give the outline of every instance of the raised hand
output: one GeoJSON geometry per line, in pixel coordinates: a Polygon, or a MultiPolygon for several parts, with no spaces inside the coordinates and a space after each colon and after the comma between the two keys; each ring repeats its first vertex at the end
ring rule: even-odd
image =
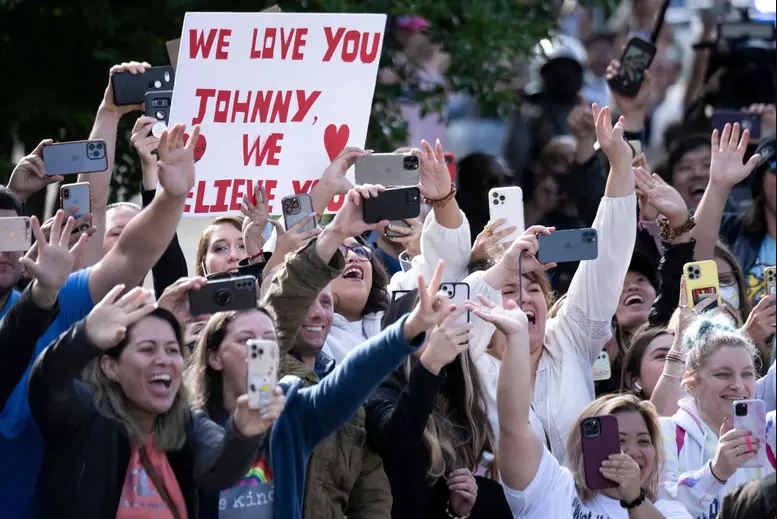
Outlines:
{"type": "Polygon", "coordinates": [[[158,155],[159,181],[167,194],[174,197],[185,197],[193,187],[195,179],[194,150],[200,131],[199,125],[194,125],[192,134],[184,147],[184,136],[185,126],[181,124],[176,124],[173,129],[164,131],[160,138],[157,151],[158,155]]]}
{"type": "Polygon", "coordinates": [[[46,187],[47,185],[65,180],[63,176],[46,176],[42,155],[42,151],[43,147],[54,142],[50,139],[45,139],[40,142],[32,152],[21,159],[12,172],[7,188],[14,192],[22,202],[26,201],[30,196],[46,187]]]}
{"type": "Polygon", "coordinates": [[[242,229],[243,237],[246,248],[246,252],[250,258],[260,251],[265,241],[263,236],[263,232],[270,217],[269,213],[267,196],[262,188],[257,185],[257,189],[254,192],[254,198],[253,202],[247,195],[243,196],[241,203],[241,212],[245,217],[243,221],[242,229]]]}
{"type": "Polygon", "coordinates": [[[191,321],[202,316],[192,316],[190,312],[189,299],[189,292],[200,289],[207,284],[207,279],[203,277],[187,277],[179,279],[166,288],[158,300],[158,307],[166,309],[175,315],[181,325],[184,326],[191,321]]]}
{"type": "Polygon", "coordinates": [[[618,484],[617,491],[619,498],[624,501],[631,502],[639,498],[641,491],[641,470],[637,462],[627,454],[623,453],[612,454],[605,460],[603,460],[599,470],[604,477],[618,484]]]}
{"type": "Polygon", "coordinates": [[[36,216],[31,216],[31,225],[33,234],[37,242],[37,257],[35,261],[25,256],[18,259],[35,279],[32,289],[36,304],[42,307],[47,307],[52,305],[56,299],[57,293],[66,282],[73,266],[76,257],[88,238],[87,234],[82,234],[74,246],[69,247],[69,241],[75,221],[72,217],[68,218],[64,226],[62,224],[65,215],[64,211],[60,210],[56,214],[48,240],[42,233],[39,222],[36,216]]]}
{"type": "Polygon", "coordinates": [[[362,200],[378,197],[379,193],[385,191],[384,187],[380,185],[373,185],[365,184],[352,189],[347,193],[345,202],[343,206],[336,214],[334,218],[326,229],[336,233],[343,238],[361,235],[367,231],[383,229],[390,223],[387,219],[374,224],[366,224],[363,219],[362,200]]]}
{"type": "Polygon", "coordinates": [[[506,218],[497,218],[499,219],[489,221],[482,231],[477,236],[472,248],[470,262],[475,263],[484,260],[488,257],[493,247],[497,244],[504,238],[508,236],[517,230],[517,226],[511,225],[498,231],[496,231],[507,222],[506,218]]]}
{"type": "Polygon", "coordinates": [[[729,479],[745,463],[755,458],[760,447],[758,438],[752,437],[749,431],[731,428],[731,417],[726,417],[721,425],[717,449],[711,465],[711,469],[715,477],[724,481],[729,479]]]}
{"type": "MultiPolygon", "coordinates": [[[[152,168],[156,169],[156,164],[157,160],[153,153],[157,148],[159,143],[159,139],[151,134],[151,130],[157,120],[152,117],[143,115],[137,119],[132,130],[130,141],[138,154],[143,168],[152,168]]],[[[144,187],[151,189],[148,185],[144,187]]]]}
{"type": "Polygon", "coordinates": [[[348,170],[356,161],[360,157],[368,155],[371,151],[367,151],[354,147],[346,147],[338,155],[327,167],[321,177],[320,182],[327,184],[333,194],[342,194],[346,193],[353,188],[352,184],[345,176],[348,170]]]}
{"type": "MultiPolygon", "coordinates": [[[[649,70],[645,70],[643,76],[643,80],[637,95],[633,98],[622,95],[614,90],[610,89],[610,92],[616,104],[623,114],[627,117],[632,114],[643,118],[642,122],[644,123],[644,116],[650,102],[652,93],[652,83],[653,79],[649,70]]],[[[606,78],[608,81],[618,75],[622,64],[617,60],[612,60],[608,66],[606,72],[606,78]]]]}
{"type": "Polygon", "coordinates": [[[389,224],[386,231],[389,231],[394,235],[386,237],[390,242],[402,245],[411,259],[421,254],[421,245],[422,223],[420,218],[405,219],[406,226],[389,224]]]}
{"type": "Polygon", "coordinates": [[[125,338],[128,327],[153,311],[157,306],[152,292],[141,287],[135,287],[119,299],[119,295],[125,290],[125,284],[119,284],[109,291],[106,295],[92,310],[86,318],[86,334],[92,344],[102,350],[107,350],[117,345],[125,338]]]}
{"type": "Polygon", "coordinates": [[[465,517],[469,515],[477,499],[478,489],[477,483],[471,471],[466,468],[458,468],[447,475],[447,483],[449,491],[449,499],[451,511],[459,517],[465,517]]]}
{"type": "Polygon", "coordinates": [[[747,129],[742,132],[740,137],[740,123],[731,124],[727,123],[720,135],[717,129],[712,131],[711,142],[710,184],[718,184],[727,189],[731,188],[748,177],[760,158],[760,154],[755,154],[743,165],[744,156],[747,150],[750,134],[747,129]]]}
{"type": "Polygon", "coordinates": [[[539,243],[537,237],[541,234],[548,235],[555,231],[555,227],[548,227],[536,225],[529,228],[512,243],[498,263],[503,266],[505,270],[515,274],[519,273],[519,262],[521,262],[520,273],[528,273],[538,271],[543,271],[554,267],[555,263],[547,264],[543,265],[537,260],[536,256],[539,247],[539,243]]]}
{"type": "Polygon", "coordinates": [[[513,300],[507,300],[504,307],[497,305],[490,301],[482,295],[478,295],[479,303],[467,299],[465,304],[468,309],[483,320],[492,324],[507,337],[516,336],[524,336],[528,337],[528,319],[526,315],[513,300]]]}
{"type": "Polygon", "coordinates": [[[421,140],[422,150],[416,149],[411,151],[420,158],[419,178],[419,182],[418,186],[422,195],[427,198],[436,199],[440,199],[445,197],[450,193],[452,184],[450,174],[447,167],[444,156],[444,150],[438,138],[434,148],[425,140],[421,140]]]}
{"type": "Polygon", "coordinates": [[[751,311],[743,328],[743,330],[756,344],[761,345],[765,344],[766,340],[774,334],[777,328],[777,308],[775,295],[765,295],[751,311]]]}
{"type": "Polygon", "coordinates": [[[456,325],[456,320],[459,314],[466,309],[455,309],[432,331],[427,340],[427,344],[420,357],[420,362],[429,372],[437,375],[446,366],[455,360],[457,356],[467,349],[471,336],[472,324],[468,323],[461,325],[456,325]]]}
{"type": "Polygon", "coordinates": [[[638,196],[644,197],[645,202],[653,207],[660,214],[667,218],[669,222],[674,228],[683,225],[688,217],[688,211],[687,206],[684,200],[677,190],[667,183],[657,174],[650,174],[644,167],[637,167],[635,170],[635,181],[638,196]]]}
{"type": "Polygon", "coordinates": [[[296,251],[307,245],[310,241],[322,232],[320,228],[316,227],[311,230],[301,230],[307,225],[316,219],[316,214],[311,214],[302,219],[287,230],[284,231],[280,223],[274,220],[270,220],[276,227],[277,238],[273,256],[280,255],[281,259],[288,253],[296,251]]]}
{"type": "Polygon", "coordinates": [[[592,112],[595,123],[597,142],[606,155],[614,171],[630,171],[632,158],[632,150],[628,143],[623,137],[625,119],[621,116],[614,126],[612,125],[610,109],[606,106],[601,109],[595,102],[592,106],[592,112]]]}
{"type": "MultiPolygon", "coordinates": [[[[93,217],[91,213],[87,213],[76,220],[67,245],[71,247],[76,244],[82,235],[85,234],[90,237],[96,232],[97,228],[91,224],[93,217]]],[[[44,237],[48,241],[51,234],[51,230],[56,219],[56,215],[44,222],[40,227],[44,237]]],[[[65,212],[65,217],[74,217],[78,209],[74,207],[69,207],[65,212]]]]}
{"type": "Polygon", "coordinates": [[[146,62],[141,62],[131,61],[112,66],[109,72],[109,78],[108,84],[104,93],[104,97],[102,103],[102,107],[115,112],[121,116],[132,111],[141,110],[142,105],[136,105],[116,106],[113,101],[113,95],[112,84],[110,77],[119,72],[128,72],[134,75],[143,73],[152,66],[146,62]]]}
{"type": "Polygon", "coordinates": [[[234,425],[238,432],[245,437],[252,437],[265,433],[272,425],[282,411],[285,404],[285,397],[280,387],[273,388],[273,393],[270,402],[260,409],[250,409],[248,396],[244,394],[238,397],[234,415],[234,425]]]}
{"type": "Polygon", "coordinates": [[[455,309],[455,305],[450,305],[448,295],[439,291],[444,265],[441,259],[436,266],[430,285],[426,286],[423,275],[419,274],[417,278],[418,297],[419,301],[404,324],[403,333],[406,340],[410,341],[422,333],[429,331],[439,324],[455,309]]]}

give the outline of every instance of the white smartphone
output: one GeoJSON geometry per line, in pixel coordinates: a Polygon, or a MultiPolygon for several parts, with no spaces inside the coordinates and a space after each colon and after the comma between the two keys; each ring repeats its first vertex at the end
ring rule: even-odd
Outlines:
{"type": "MultiPolygon", "coordinates": [[[[488,199],[490,218],[492,221],[500,218],[506,218],[506,223],[502,228],[512,226],[516,226],[516,231],[501,240],[500,243],[510,243],[525,231],[525,225],[523,196],[522,189],[516,185],[509,187],[504,187],[494,188],[489,191],[488,199]]],[[[498,232],[501,228],[494,230],[498,232]]]]}
{"type": "Polygon", "coordinates": [[[249,400],[249,407],[253,409],[259,409],[270,402],[273,390],[276,386],[278,381],[279,359],[279,350],[277,342],[263,339],[252,339],[247,341],[247,393],[249,400]]]}
{"type": "Polygon", "coordinates": [[[737,400],[733,402],[733,419],[732,424],[734,429],[749,431],[750,435],[747,441],[751,444],[755,438],[760,442],[759,453],[757,456],[742,465],[744,467],[758,467],[762,466],[763,453],[766,446],[766,413],[765,402],[757,399],[751,400],[737,400]]]}
{"type": "Polygon", "coordinates": [[[595,381],[609,380],[612,376],[609,356],[606,350],[602,350],[597,357],[592,367],[593,379],[595,381]]]}
{"type": "Polygon", "coordinates": [[[76,220],[91,212],[91,188],[88,182],[70,184],[61,186],[60,191],[60,207],[66,211],[71,208],[75,208],[76,212],[73,216],[76,220]]]}
{"type": "Polygon", "coordinates": [[[457,308],[458,314],[454,323],[454,326],[460,326],[470,322],[470,312],[465,308],[465,303],[470,297],[470,286],[464,282],[444,282],[440,284],[440,290],[448,295],[451,304],[454,304],[457,308]]]}
{"type": "Polygon", "coordinates": [[[0,252],[22,252],[26,251],[30,248],[32,235],[30,221],[29,217],[0,217],[0,252]]]}

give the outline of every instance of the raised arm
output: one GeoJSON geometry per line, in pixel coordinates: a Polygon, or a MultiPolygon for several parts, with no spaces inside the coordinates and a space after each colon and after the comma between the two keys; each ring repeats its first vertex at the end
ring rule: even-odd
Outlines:
{"type": "Polygon", "coordinates": [[[194,183],[194,168],[193,149],[199,133],[199,126],[195,126],[191,136],[185,147],[183,143],[184,126],[179,124],[169,131],[165,131],[161,136],[158,148],[159,179],[163,189],[148,207],[130,221],[114,247],[91,271],[89,282],[90,292],[93,300],[100,300],[115,284],[123,283],[130,287],[140,284],[148,271],[159,259],[169,244],[176,231],[187,195],[194,183]]]}
{"type": "Polygon", "coordinates": [[[466,306],[480,318],[493,324],[507,337],[507,347],[502,359],[497,388],[497,408],[499,423],[498,453],[500,458],[499,469],[501,479],[507,487],[520,491],[526,489],[537,473],[545,447],[529,426],[529,413],[532,395],[531,368],[529,349],[528,319],[514,301],[509,301],[506,308],[500,307],[482,297],[479,303],[468,302],[466,306]]]}
{"type": "Polygon", "coordinates": [[[333,197],[338,194],[345,195],[353,186],[351,182],[345,178],[346,172],[355,162],[359,157],[367,155],[370,152],[354,147],[346,147],[330,164],[325,170],[321,177],[311,191],[312,202],[314,210],[319,216],[324,214],[328,205],[333,197]]]}
{"type": "Polygon", "coordinates": [[[87,266],[96,264],[102,258],[103,241],[106,222],[106,213],[110,192],[110,186],[115,158],[115,154],[118,123],[122,116],[134,110],[141,110],[141,105],[116,106],[113,101],[113,96],[111,76],[118,72],[128,72],[132,74],[142,73],[151,66],[147,63],[131,62],[110,67],[108,84],[105,90],[103,99],[98,109],[92,130],[89,136],[89,140],[100,139],[105,140],[107,165],[106,170],[98,173],[83,174],[78,176],[78,182],[87,182],[91,185],[93,224],[97,229],[94,236],[87,244],[84,261],[87,266]]]}
{"type": "Polygon", "coordinates": [[[749,141],[749,130],[745,130],[740,136],[740,123],[734,123],[733,127],[729,124],[725,125],[721,135],[716,128],[712,133],[711,147],[710,179],[695,214],[696,226],[693,231],[693,237],[696,241],[695,256],[696,260],[704,260],[713,259],[715,244],[718,238],[721,221],[729,194],[734,186],[748,177],[761,156],[755,154],[743,165],[743,160],[749,141]]]}

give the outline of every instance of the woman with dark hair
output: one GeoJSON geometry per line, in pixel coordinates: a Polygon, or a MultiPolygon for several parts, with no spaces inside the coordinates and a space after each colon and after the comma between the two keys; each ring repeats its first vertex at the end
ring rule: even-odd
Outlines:
{"type": "Polygon", "coordinates": [[[667,354],[670,350],[673,340],[673,334],[664,327],[652,327],[646,326],[639,330],[633,335],[630,346],[625,355],[621,380],[621,391],[631,392],[643,400],[649,400],[663,371],[667,354]]]}
{"type": "Polygon", "coordinates": [[[685,136],[677,140],[669,153],[663,172],[666,176],[665,180],[679,192],[689,209],[694,210],[698,207],[709,180],[710,172],[710,154],[709,139],[707,135],[698,133],[685,136]]]}
{"type": "Polygon", "coordinates": [[[162,517],[185,518],[198,516],[197,488],[207,488],[215,490],[234,484],[248,468],[265,432],[280,412],[282,403],[263,410],[249,409],[247,395],[241,395],[223,429],[200,412],[190,412],[186,388],[181,381],[186,352],[182,345],[180,324],[172,313],[156,307],[150,292],[137,287],[119,299],[125,286],[117,285],[89,314],[44,351],[35,362],[30,378],[29,400],[32,412],[48,444],[45,461],[48,481],[47,498],[48,516],[67,517],[144,517],[148,510],[155,509],[162,517]],[[79,477],[72,477],[75,467],[79,477]]]}
{"type": "MultiPolygon", "coordinates": [[[[467,349],[471,324],[462,324],[456,320],[465,309],[459,308],[431,332],[427,342],[412,355],[372,396],[367,405],[367,429],[370,442],[381,456],[391,485],[393,500],[392,517],[399,519],[460,517],[491,518],[510,517],[500,486],[494,482],[496,464],[488,462],[489,474],[474,476],[481,458],[492,456],[494,440],[487,418],[484,398],[478,374],[467,349]]],[[[387,313],[386,324],[415,304],[416,294],[408,293],[396,301],[387,313]]]]}

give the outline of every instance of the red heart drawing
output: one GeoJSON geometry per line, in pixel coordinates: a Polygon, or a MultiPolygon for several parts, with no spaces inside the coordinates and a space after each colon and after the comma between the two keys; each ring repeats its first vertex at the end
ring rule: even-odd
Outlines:
{"type": "Polygon", "coordinates": [[[334,160],[345,147],[348,141],[349,135],[350,133],[349,126],[345,124],[339,126],[339,127],[334,124],[330,124],[325,128],[324,135],[324,144],[330,161],[334,160]]]}
{"type": "MultiPolygon", "coordinates": [[[[194,149],[194,161],[196,162],[200,160],[206,151],[207,143],[205,136],[201,133],[198,138],[197,142],[194,149]]],[[[185,133],[183,138],[184,144],[188,141],[189,137],[189,133],[185,133]]]]}

